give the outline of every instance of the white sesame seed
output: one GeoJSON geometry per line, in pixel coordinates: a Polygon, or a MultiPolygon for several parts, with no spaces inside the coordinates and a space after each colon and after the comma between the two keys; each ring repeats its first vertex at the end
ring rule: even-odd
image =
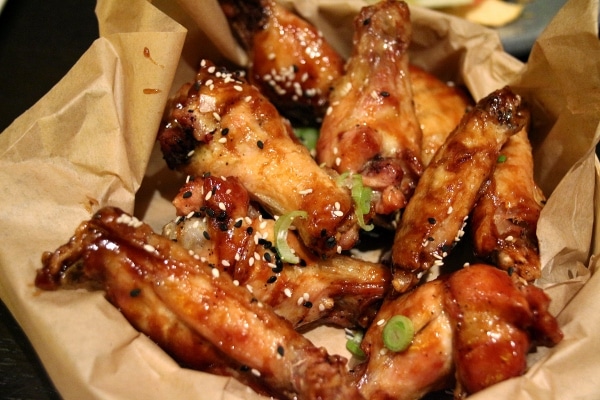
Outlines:
{"type": "Polygon", "coordinates": [[[388,353],[388,349],[384,347],[380,349],[379,354],[382,355],[382,356],[387,354],[388,353]]]}
{"type": "Polygon", "coordinates": [[[222,120],[221,119],[221,117],[217,112],[213,112],[212,114],[214,118],[218,121],[222,120]]]}
{"type": "Polygon", "coordinates": [[[304,295],[302,296],[304,300],[308,301],[310,297],[309,293],[306,292],[302,294],[304,295]]]}
{"type": "Polygon", "coordinates": [[[253,293],[253,287],[249,284],[248,285],[247,283],[246,288],[250,293],[253,293]]]}
{"type": "Polygon", "coordinates": [[[338,245],[336,249],[337,253],[337,254],[341,254],[342,252],[342,246],[338,245]]]}
{"type": "Polygon", "coordinates": [[[261,229],[265,229],[267,226],[267,221],[264,221],[260,223],[259,228],[261,229]]]}
{"type": "Polygon", "coordinates": [[[144,250],[150,253],[152,253],[156,251],[156,250],[152,245],[148,244],[144,244],[143,246],[144,250]]]}
{"type": "Polygon", "coordinates": [[[325,311],[325,308],[324,304],[320,303],[318,307],[319,311],[321,312],[325,311]]]}
{"type": "Polygon", "coordinates": [[[219,138],[218,141],[219,143],[223,144],[227,142],[227,138],[225,137],[221,137],[223,138],[219,138]]]}
{"type": "Polygon", "coordinates": [[[274,53],[269,53],[267,57],[268,60],[274,60],[276,58],[276,54],[274,53]]]}
{"type": "Polygon", "coordinates": [[[212,196],[212,191],[208,191],[206,195],[205,194],[205,199],[206,201],[210,200],[210,199],[212,196]]]}
{"type": "Polygon", "coordinates": [[[297,305],[300,306],[305,302],[303,301],[305,301],[303,297],[299,297],[297,300],[297,305]]]}
{"type": "Polygon", "coordinates": [[[339,151],[338,147],[337,146],[332,149],[334,150],[332,150],[334,155],[337,155],[339,151]]]}
{"type": "Polygon", "coordinates": [[[221,263],[223,266],[228,267],[231,265],[229,261],[227,260],[222,260],[221,263]]]}
{"type": "Polygon", "coordinates": [[[193,211],[189,212],[186,216],[187,219],[189,219],[193,217],[195,213],[196,212],[193,211]]]}
{"type": "Polygon", "coordinates": [[[241,257],[239,253],[236,253],[234,257],[235,262],[236,261],[238,261],[242,258],[241,257]]]}
{"type": "Polygon", "coordinates": [[[213,277],[216,278],[218,278],[220,275],[220,271],[216,268],[212,268],[211,272],[213,277]]]}
{"type": "Polygon", "coordinates": [[[207,72],[212,74],[213,73],[215,72],[216,68],[215,66],[210,66],[207,70],[207,72]]]}
{"type": "Polygon", "coordinates": [[[442,256],[436,253],[431,254],[433,255],[433,257],[439,260],[442,260],[443,258],[442,256]]]}
{"type": "Polygon", "coordinates": [[[258,377],[262,376],[261,375],[260,371],[256,370],[258,369],[252,368],[251,371],[252,374],[258,377]]]}
{"type": "Polygon", "coordinates": [[[244,100],[246,102],[250,102],[252,100],[252,96],[249,95],[245,97],[244,100]]]}
{"type": "Polygon", "coordinates": [[[250,258],[248,261],[249,266],[253,266],[255,261],[255,258],[250,258]]]}
{"type": "Polygon", "coordinates": [[[376,324],[377,326],[381,326],[385,324],[386,320],[385,319],[382,319],[378,320],[376,324]]]}
{"type": "Polygon", "coordinates": [[[510,235],[506,237],[505,240],[506,241],[510,242],[514,242],[515,240],[513,236],[511,235],[510,235]]]}
{"type": "Polygon", "coordinates": [[[453,207],[451,206],[450,205],[447,211],[448,216],[450,214],[453,212],[453,207]]]}
{"type": "Polygon", "coordinates": [[[240,282],[239,284],[239,280],[233,280],[233,282],[231,282],[235,285],[233,286],[239,286],[240,282]]]}
{"type": "Polygon", "coordinates": [[[285,293],[286,297],[290,298],[292,297],[292,293],[291,289],[286,287],[284,290],[284,295],[285,293]]]}
{"type": "Polygon", "coordinates": [[[338,210],[335,210],[334,212],[333,210],[333,214],[338,217],[342,217],[344,215],[343,211],[338,210]]]}
{"type": "Polygon", "coordinates": [[[187,157],[189,157],[193,156],[193,155],[195,152],[195,150],[192,150],[187,153],[187,157]]]}
{"type": "Polygon", "coordinates": [[[238,85],[234,85],[233,87],[236,91],[240,92],[244,90],[243,89],[242,86],[238,85]]]}
{"type": "Polygon", "coordinates": [[[341,162],[341,158],[340,157],[336,157],[335,161],[335,165],[338,166],[340,166],[341,162]]]}
{"type": "Polygon", "coordinates": [[[222,211],[226,211],[226,206],[223,202],[219,202],[218,206],[222,211]]]}
{"type": "Polygon", "coordinates": [[[308,194],[313,193],[313,189],[311,188],[307,189],[306,189],[299,191],[299,194],[303,195],[307,195],[308,194]]]}

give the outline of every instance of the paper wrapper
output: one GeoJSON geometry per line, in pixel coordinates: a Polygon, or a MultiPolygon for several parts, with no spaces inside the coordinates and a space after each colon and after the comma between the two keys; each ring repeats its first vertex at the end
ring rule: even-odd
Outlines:
{"type": "MultiPolygon", "coordinates": [[[[228,33],[225,20],[213,1],[160,2],[100,0],[96,6],[101,35],[61,82],[0,135],[0,171],[2,215],[0,219],[0,295],[26,333],[63,398],[230,399],[259,397],[233,380],[181,368],[146,337],[134,330],[100,292],[71,291],[41,292],[32,285],[43,251],[53,250],[70,238],[78,224],[104,205],[116,205],[136,214],[158,229],[175,215],[169,201],[184,178],[167,170],[153,144],[167,96],[192,77],[200,57],[242,63],[246,60],[228,33]]],[[[600,100],[600,46],[597,29],[598,0],[570,0],[533,47],[529,62],[525,65],[503,52],[495,32],[425,9],[412,8],[414,35],[410,60],[443,78],[465,84],[477,99],[509,83],[532,105],[534,126],[532,132],[537,180],[549,198],[538,225],[544,271],[539,283],[552,297],[551,308],[565,333],[564,340],[553,349],[542,348],[530,356],[531,367],[524,377],[512,379],[474,395],[472,399],[541,399],[594,398],[600,391],[596,377],[600,374],[600,314],[595,310],[600,301],[600,278],[595,273],[600,244],[596,219],[600,212],[600,169],[593,149],[599,138],[600,100]]],[[[352,19],[363,3],[359,1],[306,0],[295,3],[298,11],[312,20],[343,55],[349,54],[352,19]]],[[[309,332],[310,339],[334,352],[344,352],[344,333],[332,328],[309,332]]]]}

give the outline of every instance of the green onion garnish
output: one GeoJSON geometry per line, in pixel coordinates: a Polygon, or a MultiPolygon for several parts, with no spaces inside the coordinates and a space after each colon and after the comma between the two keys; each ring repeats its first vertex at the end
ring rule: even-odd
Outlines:
{"type": "Polygon", "coordinates": [[[319,136],[319,130],[314,127],[294,127],[293,129],[295,134],[302,143],[310,150],[314,150],[316,147],[317,140],[319,136]]]}
{"type": "Polygon", "coordinates": [[[277,250],[282,261],[292,264],[296,264],[300,261],[299,257],[294,254],[287,241],[287,237],[288,231],[295,217],[307,218],[307,212],[305,211],[298,210],[290,212],[279,217],[275,223],[274,230],[276,245],[277,250]]]}
{"type": "Polygon", "coordinates": [[[410,345],[414,336],[414,327],[412,321],[407,317],[403,315],[395,315],[387,322],[383,329],[382,335],[384,346],[388,349],[394,352],[400,352],[406,350],[410,345]]]}
{"type": "Polygon", "coordinates": [[[353,331],[352,334],[348,339],[346,343],[346,348],[355,358],[362,359],[366,358],[366,355],[360,346],[364,335],[362,331],[353,331]]]}
{"type": "Polygon", "coordinates": [[[498,156],[497,161],[499,163],[504,163],[507,159],[506,155],[502,154],[498,156]]]}
{"type": "Polygon", "coordinates": [[[355,205],[355,211],[360,227],[366,231],[370,231],[374,228],[373,224],[366,225],[364,219],[364,215],[369,213],[372,193],[372,188],[363,186],[362,176],[359,174],[352,175],[352,184],[351,195],[355,205]]]}

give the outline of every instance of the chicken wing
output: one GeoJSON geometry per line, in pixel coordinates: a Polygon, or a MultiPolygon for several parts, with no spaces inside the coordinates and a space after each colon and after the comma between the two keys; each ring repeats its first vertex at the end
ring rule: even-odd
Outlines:
{"type": "Polygon", "coordinates": [[[541,276],[541,268],[536,230],[538,219],[545,200],[543,193],[535,183],[533,176],[533,160],[531,147],[525,129],[517,134],[511,137],[502,149],[489,185],[474,208],[471,220],[475,251],[478,256],[489,260],[501,269],[512,271],[527,281],[533,281],[541,276]]]}
{"type": "Polygon", "coordinates": [[[498,382],[523,374],[526,370],[526,356],[537,344],[550,347],[560,342],[563,336],[555,318],[548,312],[549,298],[542,290],[532,285],[525,285],[512,278],[505,272],[490,266],[478,264],[460,270],[449,276],[447,286],[448,294],[445,299],[445,306],[452,322],[454,333],[454,360],[456,368],[457,388],[454,397],[459,398],[479,391],[498,382]]]}
{"type": "Polygon", "coordinates": [[[174,200],[180,216],[164,228],[164,234],[191,250],[202,259],[231,276],[239,285],[250,288],[258,300],[272,307],[276,313],[291,322],[296,329],[319,324],[334,324],[342,327],[367,326],[390,286],[391,278],[388,267],[343,255],[338,255],[323,259],[308,251],[297,238],[294,231],[289,231],[286,240],[301,260],[299,265],[286,263],[280,256],[275,237],[274,220],[265,218],[252,207],[248,193],[236,178],[207,176],[189,179],[174,200]]]}
{"type": "Polygon", "coordinates": [[[371,399],[418,399],[430,391],[448,388],[455,384],[455,398],[462,398],[503,380],[523,374],[526,369],[526,356],[536,346],[553,346],[562,340],[562,334],[555,319],[548,311],[549,299],[542,290],[534,286],[524,284],[492,266],[477,264],[457,271],[426,283],[395,299],[386,300],[375,320],[366,333],[361,346],[369,358],[359,370],[364,371],[359,381],[359,387],[364,397],[371,399]],[[409,347],[402,352],[393,352],[385,347],[381,334],[387,321],[395,315],[404,315],[410,319],[414,327],[415,335],[409,347]]]}
{"type": "Polygon", "coordinates": [[[219,0],[222,8],[234,33],[249,54],[250,62],[248,74],[251,82],[259,87],[262,92],[270,99],[284,116],[301,125],[315,125],[321,121],[327,107],[331,82],[342,74],[344,63],[342,57],[332,48],[320,32],[311,24],[273,0],[219,0]]]}
{"type": "Polygon", "coordinates": [[[420,398],[429,392],[450,387],[452,380],[453,365],[452,358],[452,348],[453,333],[448,314],[445,310],[443,300],[445,293],[443,281],[437,280],[420,286],[410,293],[392,301],[385,301],[371,326],[366,333],[362,342],[362,347],[369,360],[360,369],[364,369],[358,385],[364,397],[372,400],[381,399],[411,400],[420,398]],[[386,322],[395,315],[404,315],[411,319],[416,333],[411,346],[403,352],[397,353],[388,350],[383,344],[382,331],[386,322]]]}
{"type": "Polygon", "coordinates": [[[501,148],[511,135],[515,134],[528,124],[529,114],[520,97],[506,87],[492,93],[478,102],[470,112],[466,114],[427,167],[417,186],[414,194],[403,214],[394,238],[392,253],[392,262],[394,270],[393,286],[396,291],[403,292],[417,283],[423,273],[435,265],[442,265],[444,258],[460,238],[466,220],[480,194],[481,188],[492,173],[501,148]]]}
{"type": "Polygon", "coordinates": [[[181,89],[170,110],[168,118],[158,134],[158,139],[168,165],[190,175],[201,176],[209,173],[215,176],[236,176],[254,199],[273,215],[281,215],[298,210],[307,211],[307,218],[294,220],[300,236],[307,246],[320,254],[329,255],[352,248],[358,239],[359,227],[350,190],[337,184],[333,176],[317,165],[307,149],[295,137],[287,120],[283,119],[272,104],[253,86],[207,61],[203,61],[194,83],[187,84],[181,89]]]}
{"type": "Polygon", "coordinates": [[[422,129],[422,143],[421,160],[425,168],[429,164],[435,153],[458,124],[463,116],[472,106],[472,99],[459,87],[453,84],[444,82],[430,73],[416,66],[411,64],[409,70],[416,115],[422,129]]]}
{"type": "Polygon", "coordinates": [[[415,112],[409,73],[407,49],[410,43],[412,33],[408,6],[403,2],[387,0],[363,8],[355,19],[354,25],[353,52],[348,61],[344,75],[336,81],[330,97],[330,107],[324,118],[317,144],[317,161],[341,172],[361,173],[365,185],[373,189],[376,194],[375,211],[379,214],[390,214],[404,207],[411,196],[422,170],[420,158],[422,134],[415,112]]]}
{"type": "MultiPolygon", "coordinates": [[[[51,289],[82,286],[106,290],[108,298],[127,316],[133,319],[133,324],[144,328],[164,319],[159,313],[166,308],[171,319],[175,316],[180,323],[186,326],[229,358],[235,360],[234,368],[241,364],[238,372],[255,376],[276,396],[292,399],[358,399],[362,398],[351,382],[342,357],[328,355],[325,349],[316,347],[306,338],[294,330],[291,324],[278,316],[266,305],[257,300],[248,289],[235,285],[230,277],[196,258],[193,253],[165,237],[155,234],[150,227],[117,209],[105,207],[81,225],[70,242],[43,257],[44,266],[38,273],[36,283],[39,287],[51,289]],[[144,297],[150,295],[153,302],[144,304],[144,297]],[[157,309],[153,306],[158,301],[163,304],[157,309]]],[[[162,337],[171,340],[168,324],[155,329],[163,329],[162,337]]],[[[193,351],[197,348],[192,346],[181,351],[193,351]]]]}

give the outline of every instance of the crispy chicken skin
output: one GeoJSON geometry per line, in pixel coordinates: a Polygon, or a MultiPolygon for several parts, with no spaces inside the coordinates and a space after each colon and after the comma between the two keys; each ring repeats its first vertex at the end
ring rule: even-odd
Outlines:
{"type": "Polygon", "coordinates": [[[517,134],[511,137],[501,150],[501,154],[489,184],[473,210],[471,220],[475,251],[478,256],[488,260],[503,270],[512,271],[527,281],[533,281],[541,276],[541,267],[538,244],[536,233],[537,223],[545,198],[539,187],[535,184],[533,173],[533,160],[531,147],[525,129],[517,134]]]}
{"type": "Polygon", "coordinates": [[[422,145],[421,160],[424,167],[428,165],[436,152],[442,145],[448,136],[458,124],[463,116],[472,106],[472,100],[463,89],[450,83],[443,82],[435,76],[419,67],[411,64],[409,70],[416,115],[422,130],[422,145]]]}
{"type": "Polygon", "coordinates": [[[331,82],[343,73],[344,62],[340,55],[331,47],[319,31],[308,22],[279,4],[274,0],[219,0],[222,8],[234,33],[248,53],[250,60],[248,75],[251,82],[259,87],[262,92],[271,100],[284,116],[301,125],[313,125],[321,121],[327,107],[331,82]]]}
{"type": "Polygon", "coordinates": [[[291,322],[296,329],[323,324],[331,324],[342,327],[367,326],[389,288],[391,280],[390,270],[382,265],[342,255],[333,256],[324,260],[306,249],[291,230],[286,240],[301,260],[298,265],[283,262],[276,247],[274,227],[275,220],[265,219],[252,206],[248,193],[235,177],[192,177],[181,189],[174,202],[181,217],[166,225],[163,231],[166,236],[176,241],[225,273],[229,274],[241,286],[250,288],[258,300],[272,307],[276,313],[291,322]]]}
{"type": "Polygon", "coordinates": [[[330,98],[330,107],[323,121],[317,145],[317,161],[342,172],[362,173],[364,185],[374,189],[378,197],[375,206],[376,213],[387,215],[404,208],[414,189],[422,170],[420,158],[422,134],[415,112],[409,73],[407,49],[410,43],[412,33],[408,6],[403,2],[388,0],[362,8],[354,23],[353,52],[347,63],[344,75],[335,82],[330,98]]]}
{"type": "Polygon", "coordinates": [[[395,299],[389,299],[382,307],[375,320],[385,322],[372,324],[363,340],[362,347],[369,357],[359,382],[361,393],[368,399],[418,399],[429,391],[450,387],[456,379],[455,398],[462,398],[501,381],[524,374],[526,367],[526,355],[537,345],[552,346],[561,341],[562,334],[555,319],[548,311],[549,299],[542,290],[512,278],[505,272],[488,265],[476,264],[426,283],[395,299]],[[413,321],[415,333],[412,343],[405,351],[396,353],[385,349],[382,338],[382,331],[386,321],[395,315],[405,315],[413,321]]]}
{"type": "Polygon", "coordinates": [[[170,108],[168,117],[157,137],[168,165],[190,175],[201,176],[207,173],[217,176],[236,176],[254,199],[273,215],[281,215],[297,210],[305,210],[308,214],[307,219],[295,219],[299,234],[307,246],[320,254],[330,255],[353,247],[358,239],[359,227],[349,189],[339,186],[333,177],[316,163],[308,151],[295,137],[287,120],[281,117],[275,108],[257,89],[240,78],[216,67],[208,61],[203,60],[195,82],[184,86],[170,108]]]}
{"type": "Polygon", "coordinates": [[[454,331],[454,360],[456,368],[457,386],[455,397],[461,398],[509,378],[521,375],[526,371],[526,354],[537,345],[552,346],[560,342],[563,336],[555,318],[548,312],[549,298],[542,290],[532,285],[523,284],[517,279],[513,279],[505,272],[490,266],[478,264],[460,270],[449,277],[446,285],[448,293],[445,299],[445,306],[450,316],[454,331]]]}
{"type": "MultiPolygon", "coordinates": [[[[293,399],[358,399],[362,398],[351,382],[345,366],[346,360],[338,356],[330,356],[324,349],[315,347],[310,341],[294,330],[291,324],[274,313],[272,309],[259,301],[245,288],[235,285],[229,274],[221,274],[178,244],[153,232],[151,228],[119,210],[107,207],[96,213],[91,220],[82,223],[71,240],[53,253],[46,253],[36,279],[37,286],[44,289],[83,287],[105,290],[109,299],[138,327],[149,328],[167,343],[174,339],[172,346],[184,346],[186,342],[177,339],[182,325],[193,331],[183,336],[198,336],[224,354],[222,361],[235,360],[231,367],[242,373],[258,377],[274,396],[293,399]],[[166,321],[167,326],[155,325],[166,321]]],[[[189,340],[190,347],[180,348],[182,352],[194,352],[202,347],[189,340]]]]}
{"type": "Polygon", "coordinates": [[[420,286],[410,293],[392,301],[385,301],[376,317],[375,321],[364,335],[362,347],[369,361],[357,369],[364,370],[358,384],[359,388],[364,397],[373,400],[388,399],[402,400],[420,398],[431,391],[438,390],[449,387],[452,381],[451,374],[453,370],[452,355],[452,345],[453,333],[448,314],[444,308],[443,298],[445,294],[443,281],[437,280],[420,286]],[[416,334],[410,347],[405,352],[395,353],[387,350],[383,344],[382,333],[385,322],[395,315],[404,315],[410,318],[414,325],[416,334]]]}
{"type": "Polygon", "coordinates": [[[395,234],[392,252],[392,262],[394,270],[393,287],[398,292],[402,292],[417,284],[422,274],[433,266],[443,264],[443,259],[461,237],[464,224],[479,196],[483,186],[493,172],[501,148],[508,138],[524,128],[529,123],[529,114],[520,97],[506,87],[492,93],[478,102],[474,108],[464,116],[460,123],[447,139],[424,172],[409,203],[404,212],[395,234]]]}

